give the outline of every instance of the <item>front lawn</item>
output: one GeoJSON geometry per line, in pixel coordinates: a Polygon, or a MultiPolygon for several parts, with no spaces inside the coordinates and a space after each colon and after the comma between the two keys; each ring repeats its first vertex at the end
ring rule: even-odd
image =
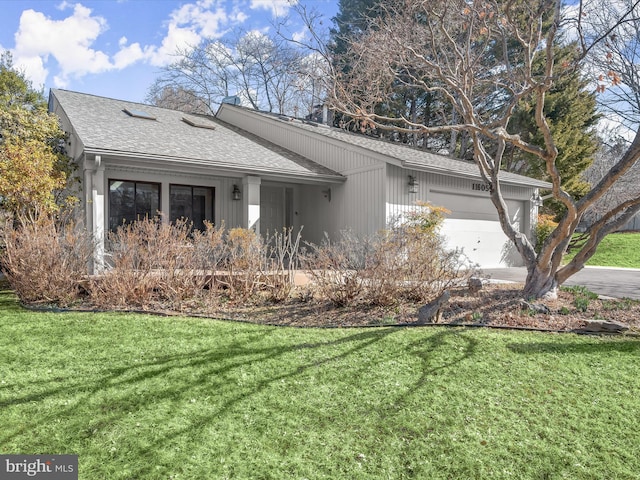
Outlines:
{"type": "Polygon", "coordinates": [[[0,292],[0,453],[78,453],[81,479],[455,479],[637,479],[640,468],[640,375],[640,339],[628,337],[597,337],[457,328],[293,329],[200,319],[125,314],[35,313],[19,308],[13,295],[0,292]]]}
{"type": "MultiPolygon", "coordinates": [[[[622,232],[611,234],[605,237],[597,248],[596,252],[592,258],[586,264],[592,266],[624,267],[627,268],[640,268],[640,233],[635,232],[631,233],[622,232]]],[[[576,249],[573,253],[570,252],[565,258],[565,262],[569,262],[573,257],[577,251],[576,249]]]]}

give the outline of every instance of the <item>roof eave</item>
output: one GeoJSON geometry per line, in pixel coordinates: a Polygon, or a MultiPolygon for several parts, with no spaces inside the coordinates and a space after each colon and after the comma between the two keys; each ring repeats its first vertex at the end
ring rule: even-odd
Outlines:
{"type": "MultiPolygon", "coordinates": [[[[131,152],[97,148],[85,148],[84,153],[90,155],[102,155],[113,158],[134,159],[148,167],[158,166],[157,162],[163,162],[162,167],[173,166],[177,166],[182,167],[189,166],[201,171],[203,169],[226,170],[230,173],[237,174],[265,175],[283,177],[288,180],[315,181],[319,183],[342,183],[346,181],[346,177],[339,175],[322,174],[313,172],[303,173],[295,170],[264,168],[266,167],[245,166],[224,162],[180,157],[163,155],[158,155],[136,152],[131,152]]],[[[139,162],[137,166],[143,166],[139,162]]]]}
{"type": "MultiPolygon", "coordinates": [[[[449,168],[423,164],[418,162],[404,161],[401,162],[403,167],[421,171],[446,175],[450,176],[453,175],[474,179],[482,180],[482,177],[479,172],[475,173],[458,171],[455,171],[449,168]]],[[[552,184],[540,180],[522,176],[522,179],[506,178],[501,177],[499,181],[503,184],[532,187],[533,188],[543,188],[548,189],[552,188],[552,184]]]]}

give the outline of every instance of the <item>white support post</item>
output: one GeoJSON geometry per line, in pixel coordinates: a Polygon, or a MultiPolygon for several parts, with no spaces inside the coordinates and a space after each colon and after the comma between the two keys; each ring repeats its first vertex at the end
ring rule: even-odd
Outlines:
{"type": "Polygon", "coordinates": [[[85,182],[86,220],[86,227],[91,234],[94,242],[94,250],[93,261],[89,268],[89,274],[100,274],[104,269],[105,236],[104,229],[105,218],[104,185],[104,167],[101,163],[101,156],[96,155],[93,162],[85,160],[84,178],[85,182]]]}
{"type": "Polygon", "coordinates": [[[243,227],[254,230],[258,235],[260,232],[260,190],[261,178],[254,176],[247,176],[243,178],[243,195],[242,199],[243,205],[243,227]]]}

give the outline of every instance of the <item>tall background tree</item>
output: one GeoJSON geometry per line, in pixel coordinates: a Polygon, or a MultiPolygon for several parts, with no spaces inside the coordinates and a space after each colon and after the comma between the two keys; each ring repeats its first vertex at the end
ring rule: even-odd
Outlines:
{"type": "MultiPolygon", "coordinates": [[[[583,174],[592,163],[599,146],[596,126],[600,116],[597,110],[596,93],[588,77],[582,71],[576,69],[567,71],[562,75],[557,77],[545,97],[544,112],[558,152],[555,163],[561,178],[561,187],[577,201],[590,190],[590,184],[583,174]]],[[[518,104],[508,125],[508,133],[517,134],[524,140],[539,146],[544,146],[544,139],[535,122],[535,103],[529,98],[525,98],[518,104]]],[[[503,158],[503,168],[507,171],[529,176],[542,180],[549,180],[545,163],[537,156],[529,153],[513,145],[508,145],[503,158]]],[[[555,63],[561,66],[575,63],[577,43],[562,44],[559,40],[555,46],[555,63]]],[[[552,213],[559,219],[565,210],[561,202],[552,199],[544,205],[546,213],[552,213]]],[[[544,64],[537,64],[538,74],[543,73],[544,64]]]]}
{"type": "MultiPolygon", "coordinates": [[[[562,132],[554,129],[548,100],[553,88],[567,81],[584,67],[585,55],[605,37],[587,38],[583,25],[589,14],[577,16],[580,50],[571,58],[563,58],[558,49],[559,33],[564,24],[562,5],[558,0],[496,1],[437,0],[426,2],[411,0],[389,0],[384,3],[384,11],[358,40],[350,43],[334,72],[331,95],[333,107],[361,123],[383,130],[393,130],[411,134],[417,130],[426,135],[465,134],[469,136],[473,160],[484,180],[492,186],[491,197],[504,231],[522,257],[528,273],[523,295],[529,297],[555,296],[559,285],[582,268],[604,236],[618,228],[640,209],[640,195],[613,206],[591,227],[589,240],[569,264],[562,267],[562,258],[573,233],[589,208],[634,166],[640,156],[640,136],[636,134],[634,139],[600,181],[580,196],[572,194],[561,173],[562,159],[558,154],[562,132]],[[558,225],[537,253],[527,236],[510,223],[508,208],[502,195],[500,172],[508,149],[514,149],[538,161],[552,185],[552,196],[564,211],[558,225]],[[443,111],[455,112],[450,121],[436,125],[381,113],[376,107],[386,100],[397,84],[437,95],[447,104],[443,111]],[[517,113],[528,108],[533,114],[535,130],[511,128],[517,113]]],[[[624,25],[625,21],[638,16],[633,7],[612,14],[613,25],[624,25]]],[[[623,47],[619,54],[628,54],[623,47]]]]}
{"type": "MultiPolygon", "coordinates": [[[[376,19],[389,14],[385,0],[340,0],[338,14],[333,18],[334,28],[330,29],[331,41],[329,46],[335,68],[340,69],[344,74],[348,74],[350,67],[349,63],[344,61],[350,45],[365,38],[370,29],[376,29],[376,19]]],[[[414,124],[430,125],[451,122],[456,112],[446,108],[446,102],[442,101],[438,92],[415,88],[400,78],[391,85],[385,98],[381,98],[376,107],[376,111],[379,115],[394,118],[407,118],[414,124]]],[[[415,128],[413,132],[408,131],[382,130],[367,122],[359,122],[357,118],[339,113],[336,117],[336,125],[357,132],[385,138],[389,140],[432,150],[441,153],[452,153],[462,157],[467,150],[468,142],[456,132],[452,132],[448,135],[425,135],[420,133],[419,128],[415,128]]]]}
{"type": "MultiPolygon", "coordinates": [[[[557,164],[562,180],[562,186],[577,200],[588,190],[589,186],[583,177],[583,173],[593,160],[598,144],[595,132],[595,126],[598,118],[594,89],[590,86],[588,78],[580,71],[574,71],[558,79],[549,91],[545,99],[545,111],[558,148],[557,164]]],[[[413,124],[430,126],[457,123],[457,111],[449,106],[437,92],[408,87],[404,81],[396,80],[387,95],[375,108],[377,115],[398,118],[406,118],[413,124]]],[[[335,27],[331,31],[334,57],[343,59],[339,67],[346,71],[350,67],[344,60],[349,45],[363,40],[365,33],[376,29],[376,20],[390,11],[384,7],[390,3],[380,0],[340,0],[338,13],[334,19],[335,27]]],[[[469,160],[473,159],[473,153],[467,132],[454,131],[446,135],[435,133],[425,135],[404,133],[400,136],[392,130],[385,134],[371,124],[369,130],[380,136],[469,160]]],[[[534,155],[529,154],[508,144],[502,166],[505,170],[548,181],[545,165],[534,155]]],[[[535,108],[531,99],[523,99],[516,107],[509,125],[509,131],[518,133],[528,141],[540,145],[544,142],[537,130],[535,122],[535,108]]],[[[566,63],[574,60],[577,44],[564,44],[558,39],[555,46],[557,63],[566,63]]],[[[483,108],[487,110],[501,109],[506,98],[490,97],[483,108]]],[[[564,210],[562,205],[551,200],[544,206],[548,212],[560,216],[564,210]]],[[[504,47],[518,49],[518,43],[511,42],[507,45],[495,45],[494,56],[499,57],[504,47]]],[[[544,65],[539,57],[536,67],[538,74],[544,74],[544,65]]]]}
{"type": "Polygon", "coordinates": [[[319,78],[324,70],[319,68],[317,64],[322,59],[277,35],[269,35],[255,31],[237,32],[222,39],[207,39],[199,45],[176,52],[176,61],[168,66],[149,89],[147,101],[162,106],[200,113],[213,114],[225,97],[237,96],[245,106],[259,110],[297,116],[305,116],[311,114],[315,106],[324,95],[319,90],[324,84],[319,78]]]}
{"type": "Polygon", "coordinates": [[[148,90],[146,99],[148,103],[165,108],[196,114],[211,114],[208,103],[196,92],[188,89],[181,85],[173,85],[169,83],[166,84],[156,80],[148,90]]]}
{"type": "Polygon", "coordinates": [[[42,92],[35,90],[22,72],[16,70],[13,66],[11,55],[5,51],[0,58],[0,208],[18,217],[31,217],[40,213],[54,212],[58,209],[56,194],[65,188],[70,168],[64,149],[65,134],[59,127],[57,116],[47,113],[47,103],[42,92]]]}

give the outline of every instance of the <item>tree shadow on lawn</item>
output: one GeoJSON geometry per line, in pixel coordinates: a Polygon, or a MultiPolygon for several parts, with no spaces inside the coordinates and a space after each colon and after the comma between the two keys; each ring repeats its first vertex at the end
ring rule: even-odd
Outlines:
{"type": "MultiPolygon", "coordinates": [[[[309,369],[337,362],[380,341],[398,330],[391,328],[363,331],[334,340],[302,343],[287,346],[255,347],[247,345],[264,337],[269,331],[257,332],[249,341],[244,334],[241,342],[227,342],[220,337],[221,348],[193,350],[184,353],[159,357],[150,361],[108,368],[90,381],[71,382],[67,379],[56,378],[42,384],[37,392],[10,396],[6,390],[0,402],[0,410],[23,406],[52,399],[53,406],[45,414],[25,415],[26,420],[12,431],[7,428],[0,435],[0,444],[6,444],[22,435],[30,436],[40,428],[57,423],[64,433],[58,431],[56,437],[67,437],[71,444],[79,438],[86,439],[113,427],[133,412],[150,409],[162,402],[168,401],[182,405],[205,389],[214,395],[225,388],[233,393],[226,398],[208,416],[193,415],[184,427],[170,429],[168,433],[149,442],[140,441],[137,449],[128,453],[139,459],[147,457],[151,461],[155,456],[154,451],[169,446],[175,438],[183,436],[196,437],[200,431],[207,428],[241,401],[266,389],[271,384],[295,377],[309,369]],[[252,385],[250,389],[227,387],[240,369],[276,359],[293,352],[308,351],[326,352],[320,359],[314,355],[309,361],[287,371],[278,372],[252,385]],[[59,407],[55,398],[72,399],[71,405],[59,407]],[[88,414],[86,410],[94,410],[93,415],[88,414]],[[338,347],[340,352],[332,353],[338,347]]],[[[133,474],[135,478],[143,478],[145,474],[151,474],[152,462],[145,462],[149,470],[141,468],[133,474]]],[[[13,385],[12,390],[19,392],[23,389],[13,385]]],[[[169,422],[173,419],[166,417],[164,421],[169,422]]],[[[32,389],[35,384],[27,381],[32,389]]]]}
{"type": "Polygon", "coordinates": [[[460,363],[473,357],[477,352],[478,341],[474,338],[469,338],[465,331],[445,329],[434,334],[412,343],[407,346],[406,350],[420,359],[422,367],[420,376],[411,387],[398,396],[396,402],[398,409],[429,383],[429,378],[455,366],[460,363]],[[463,347],[449,348],[449,340],[463,340],[463,347]],[[439,355],[433,354],[439,351],[439,355]]]}
{"type": "MultiPolygon", "coordinates": [[[[277,374],[255,384],[249,394],[240,393],[224,402],[214,413],[197,418],[197,423],[193,422],[181,429],[176,429],[142,449],[139,454],[143,456],[153,457],[153,452],[171,444],[174,439],[187,435],[193,436],[206,429],[222,415],[230,411],[237,404],[245,400],[247,396],[256,395],[275,383],[295,378],[310,369],[329,365],[354,355],[399,331],[399,328],[382,328],[356,333],[340,339],[324,342],[303,343],[290,347],[266,349],[260,352],[265,357],[247,362],[240,362],[230,368],[236,368],[244,364],[264,361],[276,358],[291,352],[311,349],[316,350],[338,347],[344,345],[349,345],[349,349],[338,354],[331,354],[320,360],[314,359],[290,371],[277,374]]],[[[475,350],[476,341],[467,339],[467,346],[461,354],[442,362],[432,363],[429,357],[430,353],[446,345],[446,338],[460,334],[447,329],[432,336],[427,337],[426,341],[416,341],[404,347],[420,358],[424,367],[420,379],[414,383],[414,387],[403,396],[407,396],[418,390],[427,383],[427,377],[456,364],[472,356],[475,350]]],[[[142,476],[151,472],[150,468],[136,471],[136,475],[142,476]]],[[[368,371],[373,367],[369,364],[360,366],[360,369],[368,371]]],[[[190,386],[183,390],[190,390],[190,386]]],[[[353,376],[358,374],[352,371],[353,376]]]]}
{"type": "MultiPolygon", "coordinates": [[[[152,410],[163,402],[169,402],[173,411],[182,411],[183,406],[204,390],[213,395],[225,390],[232,393],[215,399],[222,400],[205,414],[197,414],[187,417],[185,426],[167,427],[167,434],[135,439],[133,434],[126,439],[138,445],[128,450],[127,458],[136,458],[134,477],[139,478],[156,473],[151,471],[158,451],[168,448],[178,437],[199,438],[208,429],[242,401],[265,390],[274,383],[290,380],[303,374],[308,370],[331,365],[353,356],[358,361],[357,354],[402,329],[395,328],[361,330],[339,339],[263,347],[250,345],[277,331],[273,329],[252,333],[244,331],[241,340],[234,341],[234,332],[228,332],[228,340],[221,336],[219,348],[207,348],[158,357],[152,360],[109,367],[91,380],[75,381],[59,377],[39,384],[28,381],[33,393],[9,396],[6,390],[0,403],[2,409],[14,408],[49,399],[53,404],[46,414],[37,413],[13,430],[6,429],[0,435],[0,444],[4,444],[58,422],[57,438],[67,438],[69,444],[91,442],[92,437],[110,431],[122,422],[126,423],[134,412],[152,410]],[[243,388],[234,387],[234,379],[242,368],[280,359],[291,352],[314,351],[313,355],[302,363],[284,371],[274,368],[273,373],[243,388]],[[63,405],[62,399],[71,399],[68,406],[63,405]],[[38,387],[38,391],[33,392],[34,385],[38,387]]],[[[448,343],[447,338],[461,335],[449,330],[443,330],[406,345],[403,341],[397,345],[419,358],[422,365],[421,376],[403,398],[416,392],[426,383],[428,377],[472,356],[475,350],[475,340],[465,338],[466,348],[453,354],[444,351],[448,343]]],[[[352,367],[367,370],[372,368],[372,363],[352,367]]],[[[369,355],[369,362],[383,361],[369,355]]],[[[167,424],[174,419],[165,415],[164,420],[167,424]]],[[[115,458],[114,464],[128,460],[115,458]]],[[[14,391],[22,391],[13,384],[14,391]]],[[[283,366],[289,365],[283,358],[283,366]]]]}
{"type": "Polygon", "coordinates": [[[612,337],[607,339],[600,338],[598,341],[582,343],[556,343],[552,342],[512,343],[506,346],[515,353],[532,355],[533,354],[595,354],[608,353],[613,351],[636,354],[640,353],[640,338],[627,340],[616,337],[612,337]]]}

